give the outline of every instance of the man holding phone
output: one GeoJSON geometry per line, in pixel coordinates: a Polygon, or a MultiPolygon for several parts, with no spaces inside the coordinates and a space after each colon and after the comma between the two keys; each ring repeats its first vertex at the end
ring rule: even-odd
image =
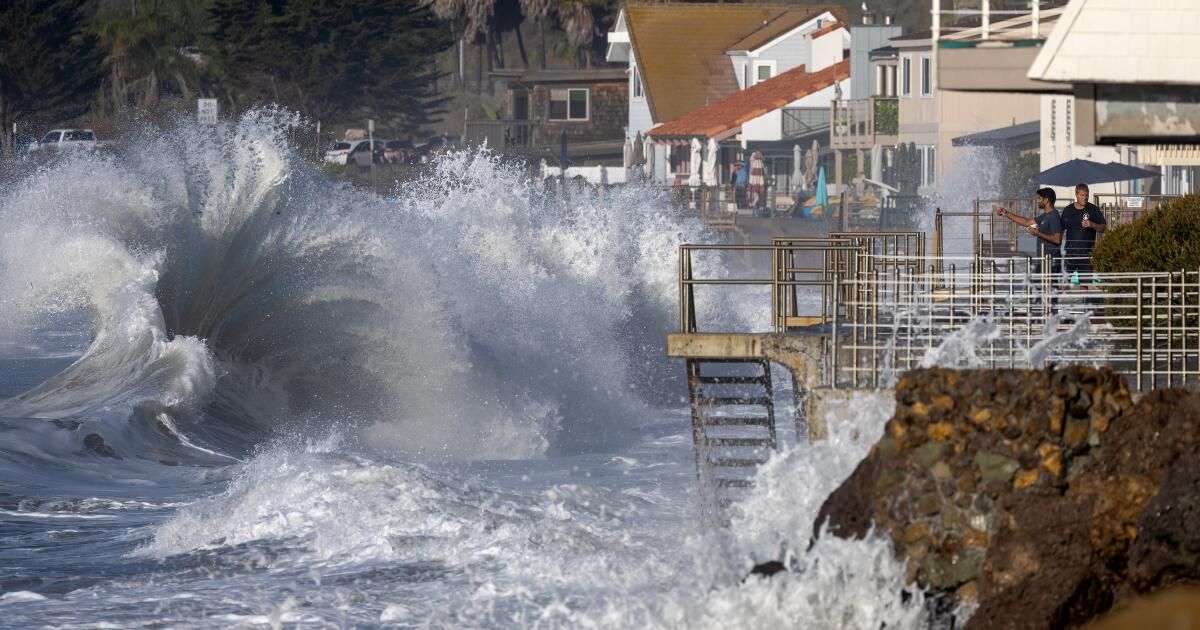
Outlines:
{"type": "Polygon", "coordinates": [[[1040,212],[1033,219],[1016,214],[1005,208],[996,206],[992,207],[996,214],[1026,228],[1030,234],[1037,238],[1039,259],[1048,256],[1051,261],[1051,273],[1057,274],[1059,270],[1060,248],[1063,241],[1063,225],[1054,206],[1056,198],[1054,190],[1049,188],[1043,188],[1038,190],[1034,200],[1035,206],[1040,212]]]}

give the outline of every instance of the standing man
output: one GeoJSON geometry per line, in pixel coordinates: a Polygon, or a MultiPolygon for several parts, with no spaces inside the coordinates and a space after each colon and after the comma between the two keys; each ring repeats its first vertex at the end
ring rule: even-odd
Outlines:
{"type": "Polygon", "coordinates": [[[1041,212],[1031,219],[1015,214],[1004,208],[994,206],[994,210],[998,216],[1004,217],[1017,224],[1026,227],[1030,234],[1037,238],[1039,258],[1049,257],[1051,261],[1049,272],[1055,274],[1059,273],[1060,250],[1063,239],[1063,227],[1059,215],[1054,206],[1056,198],[1055,190],[1048,188],[1042,188],[1037,191],[1034,199],[1035,207],[1041,212]]]}
{"type": "Polygon", "coordinates": [[[1080,183],[1075,188],[1075,202],[1065,207],[1061,214],[1065,242],[1063,266],[1068,275],[1091,273],[1092,269],[1090,256],[1095,244],[1098,233],[1103,233],[1107,226],[1102,211],[1088,200],[1090,190],[1086,184],[1080,183]]]}

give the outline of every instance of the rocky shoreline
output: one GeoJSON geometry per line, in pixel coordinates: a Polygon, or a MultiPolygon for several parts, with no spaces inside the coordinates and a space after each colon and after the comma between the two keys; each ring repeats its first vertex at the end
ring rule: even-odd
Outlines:
{"type": "Polygon", "coordinates": [[[817,519],[828,535],[862,537],[872,528],[890,535],[897,558],[907,563],[910,583],[921,586],[948,610],[962,603],[974,611],[967,628],[1054,628],[1081,625],[1148,594],[1179,584],[1200,584],[1200,395],[1181,390],[1156,390],[1134,402],[1122,378],[1108,369],[1073,367],[1056,370],[916,370],[903,375],[895,389],[897,408],[882,437],[848,480],[828,498],[817,519]]]}

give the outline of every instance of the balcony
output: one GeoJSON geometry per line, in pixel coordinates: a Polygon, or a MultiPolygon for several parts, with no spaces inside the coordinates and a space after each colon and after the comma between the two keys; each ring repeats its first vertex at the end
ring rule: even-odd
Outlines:
{"type": "Polygon", "coordinates": [[[961,4],[955,1],[953,9],[942,9],[945,0],[934,0],[932,35],[936,43],[938,87],[942,89],[965,91],[1058,92],[1069,91],[1069,86],[1028,79],[1026,74],[1049,34],[1064,11],[1065,0],[977,0],[961,4]]]}
{"type": "Polygon", "coordinates": [[[832,101],[833,123],[831,130],[831,148],[838,150],[870,149],[876,145],[895,145],[898,141],[898,116],[899,110],[898,99],[894,97],[875,97],[867,99],[858,99],[843,101],[832,101]]]}

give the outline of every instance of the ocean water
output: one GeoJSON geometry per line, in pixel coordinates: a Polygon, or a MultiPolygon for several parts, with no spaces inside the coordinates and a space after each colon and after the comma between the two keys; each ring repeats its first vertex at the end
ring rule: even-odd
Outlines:
{"type": "MultiPolygon", "coordinates": [[[[210,627],[879,628],[921,627],[922,594],[904,591],[904,573],[884,539],[813,541],[812,521],[822,501],[852,470],[878,436],[893,404],[887,393],[864,395],[842,410],[826,443],[789,445],[760,470],[757,487],[734,509],[729,529],[707,528],[698,501],[682,366],[664,358],[664,336],[676,326],[677,245],[714,240],[699,223],[678,217],[648,188],[548,196],[519,170],[484,152],[447,155],[429,176],[385,196],[366,193],[317,173],[287,148],[287,113],[260,110],[214,130],[183,123],[167,131],[142,130],[136,155],[70,155],[2,185],[0,229],[0,627],[210,627]],[[746,576],[753,563],[782,558],[795,570],[769,579],[746,576]]],[[[750,329],[767,325],[762,294],[707,295],[697,305],[706,321],[750,329]]],[[[698,269],[723,274],[725,260],[701,257],[698,269]]]]}

